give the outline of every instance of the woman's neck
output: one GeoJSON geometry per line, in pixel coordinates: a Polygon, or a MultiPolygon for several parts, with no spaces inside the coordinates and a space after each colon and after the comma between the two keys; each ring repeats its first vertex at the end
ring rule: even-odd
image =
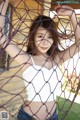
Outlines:
{"type": "Polygon", "coordinates": [[[47,54],[37,54],[36,57],[39,57],[40,60],[46,60],[44,61],[52,60],[51,56],[50,56],[47,54]]]}

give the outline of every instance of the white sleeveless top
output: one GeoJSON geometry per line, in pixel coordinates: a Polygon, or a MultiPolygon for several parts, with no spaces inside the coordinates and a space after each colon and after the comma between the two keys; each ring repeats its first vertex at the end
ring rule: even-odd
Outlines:
{"type": "Polygon", "coordinates": [[[49,70],[47,68],[37,65],[36,66],[32,57],[31,55],[31,57],[33,64],[33,65],[29,67],[23,72],[22,76],[24,80],[27,92],[28,98],[27,100],[34,101],[44,102],[51,101],[55,100],[57,95],[59,94],[57,93],[60,93],[61,86],[62,74],[59,68],[57,67],[59,66],[55,66],[49,70]]]}

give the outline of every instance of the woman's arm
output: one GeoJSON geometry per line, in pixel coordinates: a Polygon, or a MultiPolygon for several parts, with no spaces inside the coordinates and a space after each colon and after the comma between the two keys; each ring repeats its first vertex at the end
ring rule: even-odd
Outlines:
{"type": "Polygon", "coordinates": [[[74,33],[75,35],[75,37],[76,43],[79,39],[80,41],[80,25],[78,20],[77,19],[76,13],[75,13],[74,9],[70,7],[65,5],[61,6],[60,5],[56,7],[55,8],[55,9],[58,14],[58,15],[65,16],[63,17],[68,16],[72,24],[74,33]]]}
{"type": "Polygon", "coordinates": [[[4,34],[5,19],[6,12],[9,2],[9,0],[7,0],[3,1],[0,5],[0,14],[1,12],[0,17],[0,45],[3,49],[4,47],[6,51],[18,64],[23,64],[29,60],[29,55],[25,53],[22,49],[18,48],[17,45],[16,45],[12,42],[13,41],[8,39],[8,38],[9,37],[4,34]]]}
{"type": "MultiPolygon", "coordinates": [[[[3,33],[4,35],[4,30],[5,20],[5,16],[9,2],[8,0],[1,2],[0,7],[0,37],[1,37],[3,33]]],[[[1,42],[1,41],[0,40],[0,42],[1,42]]]]}
{"type": "Polygon", "coordinates": [[[74,9],[68,6],[62,5],[63,6],[58,5],[60,6],[55,7],[55,9],[58,14],[58,15],[65,16],[63,17],[68,16],[70,20],[73,27],[73,29],[75,37],[75,43],[71,46],[62,52],[60,52],[59,56],[61,56],[59,57],[63,59],[63,63],[64,62],[75,55],[77,53],[80,51],[80,29],[79,20],[78,22],[76,14],[74,10],[74,9]]]}
{"type": "Polygon", "coordinates": [[[80,40],[80,24],[78,20],[77,19],[76,13],[74,11],[74,9],[70,17],[70,19],[72,24],[75,37],[75,41],[77,44],[80,40]]]}

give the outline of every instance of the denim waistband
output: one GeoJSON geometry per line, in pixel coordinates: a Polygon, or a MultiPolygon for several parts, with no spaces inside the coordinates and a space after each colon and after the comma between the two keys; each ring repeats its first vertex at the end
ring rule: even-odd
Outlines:
{"type": "MultiPolygon", "coordinates": [[[[24,111],[23,106],[21,106],[18,112],[17,119],[20,120],[37,120],[35,118],[26,112],[24,111]]],[[[56,109],[52,116],[47,119],[44,120],[58,120],[58,115],[56,111],[56,109]]]]}

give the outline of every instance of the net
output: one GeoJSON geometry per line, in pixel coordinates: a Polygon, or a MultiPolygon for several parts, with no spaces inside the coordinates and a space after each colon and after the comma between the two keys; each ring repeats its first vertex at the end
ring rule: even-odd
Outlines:
{"type": "MultiPolygon", "coordinates": [[[[27,88],[32,88],[35,94],[35,97],[33,93],[32,94],[31,98],[33,102],[37,95],[38,99],[40,99],[42,104],[38,108],[36,112],[32,110],[31,110],[30,106],[31,102],[27,107],[33,116],[34,117],[35,115],[37,120],[41,120],[38,116],[39,111],[41,111],[44,105],[47,112],[47,115],[45,116],[45,120],[47,119],[47,116],[51,116],[53,111],[53,109],[55,106],[54,104],[52,105],[50,110],[49,111],[46,104],[52,94],[54,99],[55,98],[55,94],[57,95],[55,103],[56,103],[57,107],[59,120],[75,120],[73,119],[79,120],[80,116],[79,117],[80,112],[78,108],[78,111],[77,109],[80,105],[80,72],[79,68],[80,64],[80,60],[79,45],[76,44],[76,47],[74,51],[74,55],[72,57],[70,49],[68,50],[70,58],[60,66],[57,64],[58,68],[56,67],[53,68],[50,73],[46,71],[46,73],[42,72],[43,68],[44,68],[46,63],[43,64],[40,69],[38,69],[36,74],[31,79],[31,75],[30,77],[30,81],[25,80],[22,76],[22,71],[21,71],[26,64],[30,65],[29,60],[31,59],[31,55],[29,58],[24,64],[18,65],[15,61],[16,58],[21,54],[21,50],[27,51],[28,40],[31,36],[28,35],[31,24],[36,16],[43,14],[44,15],[52,17],[53,21],[57,22],[56,23],[57,28],[60,41],[58,45],[59,51],[62,51],[70,47],[75,41],[75,33],[73,30],[72,25],[70,20],[66,15],[65,17],[59,16],[53,11],[49,8],[51,8],[51,0],[50,2],[46,0],[45,1],[39,0],[31,0],[32,4],[31,4],[29,0],[18,0],[20,1],[15,1],[14,5],[10,3],[7,10],[6,16],[1,14],[4,8],[5,2],[5,1],[0,2],[1,7],[0,10],[0,17],[6,18],[5,19],[5,25],[1,30],[0,29],[1,33],[0,39],[1,38],[6,35],[6,39],[7,43],[4,48],[4,44],[6,43],[2,43],[0,49],[0,116],[1,120],[9,117],[10,120],[17,120],[17,116],[19,108],[24,104],[28,97],[27,94],[27,88]],[[6,47],[10,42],[11,40],[16,46],[20,48],[20,50],[14,57],[10,57],[5,51],[6,47]],[[47,91],[45,86],[47,85],[50,92],[49,96],[47,96],[45,103],[43,102],[44,95],[47,91]],[[42,79],[43,78],[44,78],[44,82],[39,79],[38,81],[40,82],[34,82],[36,76],[37,79],[37,74],[41,71],[40,75],[42,79]],[[35,88],[34,84],[38,84],[38,86],[42,85],[41,86],[38,92],[36,89],[38,88],[35,88]],[[53,75],[56,80],[50,83],[50,79],[53,75]],[[53,89],[51,84],[55,84],[55,85],[54,89],[53,89]],[[42,92],[44,88],[45,93],[41,93],[41,90],[42,92]],[[2,30],[5,30],[4,34],[3,34],[2,30]],[[48,78],[46,78],[47,74],[49,74],[48,78]],[[75,54],[76,49],[78,52],[75,54]],[[41,99],[42,94],[43,96],[41,99]]],[[[55,4],[57,3],[52,1],[53,6],[55,4]]],[[[79,17],[77,14],[77,18],[79,19],[79,17]]],[[[33,69],[36,70],[36,68],[33,69]]]]}

